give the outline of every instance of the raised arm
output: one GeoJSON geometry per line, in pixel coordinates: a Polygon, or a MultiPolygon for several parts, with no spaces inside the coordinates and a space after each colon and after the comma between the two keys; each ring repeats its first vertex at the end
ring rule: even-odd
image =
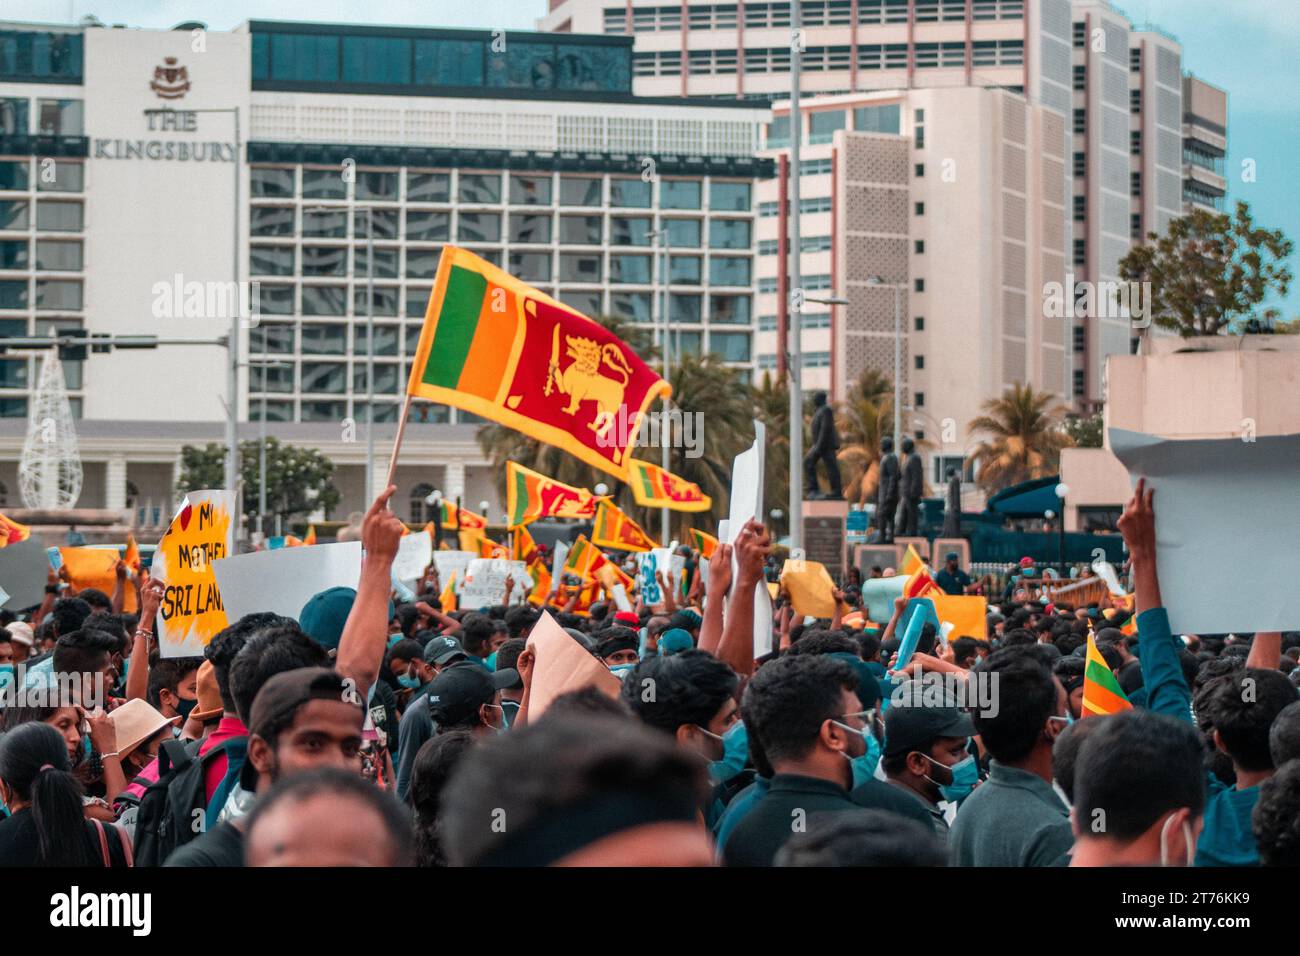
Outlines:
{"type": "Polygon", "coordinates": [[[704,613],[699,636],[699,648],[717,656],[723,634],[725,606],[732,579],[732,546],[727,544],[719,544],[710,559],[709,564],[710,569],[704,604],[704,613]]]}
{"type": "Polygon", "coordinates": [[[129,669],[126,684],[126,697],[128,699],[146,699],[149,679],[149,643],[152,636],[158,608],[165,591],[165,583],[156,579],[150,579],[149,584],[141,591],[139,618],[138,624],[133,638],[132,665],[129,669]]]}
{"type": "Polygon", "coordinates": [[[741,676],[750,676],[753,671],[753,648],[755,591],[764,580],[763,573],[764,564],[772,549],[770,535],[763,525],[753,520],[747,522],[735,544],[737,558],[736,581],[730,595],[726,611],[722,638],[716,656],[729,665],[741,676]]]}
{"type": "Polygon", "coordinates": [[[1171,632],[1167,613],[1162,604],[1157,569],[1157,552],[1153,502],[1154,490],[1146,487],[1145,479],[1141,478],[1118,523],[1131,556],[1136,602],[1140,665],[1147,694],[1147,709],[1191,722],[1191,694],[1183,675],[1179,659],[1179,643],[1171,632]]]}
{"type": "Polygon", "coordinates": [[[1258,632],[1254,637],[1246,663],[1247,668],[1277,669],[1282,656],[1281,645],[1281,632],[1258,632]]]}
{"type": "Polygon", "coordinates": [[[388,606],[391,587],[391,569],[403,528],[401,521],[386,507],[397,486],[391,485],[377,497],[364,518],[362,526],[363,557],[357,595],[341,636],[336,661],[336,668],[342,677],[352,679],[358,694],[366,695],[377,678],[387,645],[388,633],[388,606]]]}

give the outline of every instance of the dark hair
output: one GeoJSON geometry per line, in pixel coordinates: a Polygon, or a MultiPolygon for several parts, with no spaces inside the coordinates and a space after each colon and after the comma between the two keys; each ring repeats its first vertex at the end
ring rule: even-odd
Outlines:
{"type": "Polygon", "coordinates": [[[1276,772],[1261,783],[1258,800],[1252,812],[1252,827],[1261,863],[1266,866],[1300,866],[1300,760],[1293,759],[1279,766],[1276,772]]]}
{"type": "Polygon", "coordinates": [[[837,719],[843,715],[842,690],[857,691],[859,680],[854,668],[844,661],[822,655],[782,656],[762,666],[750,681],[744,692],[742,706],[745,723],[752,737],[759,737],[767,760],[774,761],[802,758],[813,746],[826,719],[837,719]]]}
{"type": "Polygon", "coordinates": [[[1102,726],[1104,722],[1090,718],[1078,720],[1070,724],[1057,737],[1052,748],[1051,766],[1053,778],[1072,804],[1074,799],[1076,772],[1079,755],[1084,743],[1098,727],[1102,726]]]}
{"type": "Polygon", "coordinates": [[[411,638],[402,638],[394,643],[387,653],[387,659],[390,663],[393,659],[407,660],[422,660],[423,646],[418,640],[411,638]]]}
{"type": "Polygon", "coordinates": [[[597,802],[635,793],[641,808],[621,820],[629,828],[648,818],[658,820],[689,816],[701,798],[703,764],[680,751],[676,744],[632,721],[596,716],[557,716],[490,739],[471,750],[457,768],[445,790],[440,811],[440,832],[450,863],[460,866],[479,865],[495,853],[500,863],[513,842],[597,802]],[[501,814],[510,824],[506,831],[492,824],[501,814]]]}
{"type": "Polygon", "coordinates": [[[985,710],[977,710],[972,713],[973,722],[988,752],[1002,763],[1013,763],[1025,758],[1039,741],[1047,719],[1055,713],[1057,702],[1057,685],[1050,671],[1035,657],[1016,648],[1005,648],[990,655],[980,666],[981,672],[990,674],[998,689],[999,708],[993,716],[985,710]]]}
{"type": "Polygon", "coordinates": [[[967,636],[961,636],[952,641],[952,649],[954,662],[960,666],[965,662],[971,662],[978,658],[978,643],[974,638],[967,636]]]}
{"type": "Polygon", "coordinates": [[[512,639],[520,638],[535,625],[540,618],[541,612],[530,606],[524,605],[510,608],[504,615],[504,620],[512,639]]]}
{"type": "Polygon", "coordinates": [[[407,799],[414,812],[416,865],[424,867],[447,866],[439,835],[439,805],[443,791],[455,768],[474,743],[475,736],[467,731],[454,731],[434,736],[421,746],[415,757],[407,799]]]}
{"type": "Polygon", "coordinates": [[[526,647],[526,639],[519,637],[512,637],[502,644],[497,650],[496,663],[496,670],[500,671],[515,668],[520,655],[526,647]]]}
{"type": "Polygon", "coordinates": [[[943,843],[932,829],[914,820],[880,809],[857,809],[814,816],[809,819],[806,831],[792,836],[776,854],[773,865],[784,867],[821,867],[828,866],[851,867],[941,867],[946,865],[947,855],[943,843]]]}
{"type": "Polygon", "coordinates": [[[117,645],[114,652],[120,655],[130,654],[132,642],[124,624],[117,616],[108,614],[93,614],[83,622],[82,630],[94,630],[112,635],[117,645]]]}
{"type": "Polygon", "coordinates": [[[11,729],[0,738],[0,778],[20,799],[31,802],[32,821],[37,834],[40,864],[50,866],[85,866],[95,864],[86,845],[82,785],[72,774],[65,740],[55,729],[44,723],[30,722],[11,729]]]}
{"type": "Polygon", "coordinates": [[[412,638],[419,620],[420,612],[413,604],[402,604],[396,608],[394,616],[398,621],[401,633],[407,638],[412,638]]]}
{"type": "Polygon", "coordinates": [[[101,609],[104,611],[111,611],[112,606],[112,602],[108,595],[101,590],[96,588],[85,588],[77,592],[77,598],[85,602],[92,608],[92,614],[95,609],[101,609]]]}
{"type": "Polygon", "coordinates": [[[1288,706],[1297,702],[1297,691],[1287,678],[1275,669],[1249,668],[1220,678],[1208,690],[1206,704],[1214,728],[1220,735],[1224,748],[1237,766],[1249,771],[1271,770],[1274,766],[1270,750],[1270,729],[1276,717],[1288,706]]]}
{"type": "Polygon", "coordinates": [[[323,767],[294,774],[280,780],[256,801],[244,827],[246,847],[250,845],[253,833],[259,821],[282,803],[301,803],[319,795],[331,795],[349,798],[376,812],[383,824],[381,834],[386,836],[391,857],[390,866],[409,866],[411,862],[411,823],[408,814],[394,798],[359,775],[336,767],[323,767]]]}
{"type": "Polygon", "coordinates": [[[110,632],[88,627],[84,627],[69,633],[61,633],[52,655],[52,669],[55,674],[95,673],[101,669],[104,655],[110,656],[120,650],[120,640],[110,632]]]}
{"type": "Polygon", "coordinates": [[[823,654],[839,652],[846,652],[857,658],[861,658],[861,647],[859,643],[840,631],[821,629],[806,629],[798,641],[794,642],[786,653],[791,655],[806,654],[823,654]]]}
{"type": "Polygon", "coordinates": [[[1019,645],[1028,645],[1036,643],[1036,639],[1033,633],[1022,627],[1018,627],[1005,631],[1000,640],[999,645],[1000,649],[1010,648],[1019,645]]]}
{"type": "Polygon", "coordinates": [[[1300,700],[1285,707],[1272,722],[1269,733],[1269,749],[1274,766],[1279,767],[1292,760],[1300,759],[1300,700]]]}
{"type": "Polygon", "coordinates": [[[204,658],[212,663],[223,710],[228,713],[236,712],[236,705],[230,691],[229,680],[230,666],[249,638],[263,629],[295,624],[291,619],[269,612],[259,612],[246,615],[217,633],[204,649],[204,658]]]}
{"type": "Polygon", "coordinates": [[[79,597],[58,599],[54,602],[47,621],[53,623],[57,635],[68,634],[81,628],[84,622],[93,612],[91,605],[79,597]]]}
{"type": "Polygon", "coordinates": [[[1190,723],[1162,714],[1144,710],[1129,710],[1116,715],[1088,718],[1101,725],[1090,731],[1081,748],[1074,773],[1075,821],[1080,833],[1089,833],[1095,812],[1104,812],[1104,835],[1129,842],[1144,833],[1166,812],[1186,807],[1194,818],[1202,815],[1207,800],[1201,740],[1190,723]]]}
{"type": "Polygon", "coordinates": [[[870,660],[876,657],[880,653],[881,643],[879,637],[874,634],[863,633],[858,639],[861,646],[860,656],[865,660],[870,660]]]}
{"type": "Polygon", "coordinates": [[[160,691],[166,689],[175,696],[179,685],[189,674],[196,671],[203,662],[202,657],[183,657],[179,658],[162,658],[149,661],[149,677],[146,698],[155,709],[160,707],[160,691]]]}
{"type": "Polygon", "coordinates": [[[740,679],[730,667],[707,652],[689,648],[675,655],[650,657],[638,663],[625,677],[621,694],[623,700],[637,717],[650,726],[674,735],[679,726],[690,724],[705,727],[717,714],[727,699],[735,694],[740,679]],[[654,693],[648,701],[642,689],[653,686],[654,693]]]}
{"type": "Polygon", "coordinates": [[[622,698],[613,698],[594,686],[589,686],[559,695],[551,703],[541,719],[547,719],[559,715],[605,715],[620,719],[629,719],[633,714],[622,698]]]}
{"type": "Polygon", "coordinates": [[[310,667],[330,667],[327,652],[296,625],[272,627],[255,634],[248,639],[230,666],[229,676],[230,688],[238,716],[245,725],[249,724],[253,702],[259,690],[272,676],[287,671],[310,667]]]}
{"type": "Polygon", "coordinates": [[[485,657],[487,647],[496,630],[493,620],[487,615],[479,613],[471,613],[464,618],[459,636],[463,648],[468,654],[478,657],[485,657]]]}

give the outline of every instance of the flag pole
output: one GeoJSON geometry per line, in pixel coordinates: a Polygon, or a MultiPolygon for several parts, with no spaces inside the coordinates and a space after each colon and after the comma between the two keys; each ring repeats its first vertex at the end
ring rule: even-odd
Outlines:
{"type": "Polygon", "coordinates": [[[391,455],[385,484],[385,488],[392,485],[400,449],[403,440],[405,428],[413,402],[413,396],[408,393],[405,398],[395,437],[394,445],[391,455]]]}

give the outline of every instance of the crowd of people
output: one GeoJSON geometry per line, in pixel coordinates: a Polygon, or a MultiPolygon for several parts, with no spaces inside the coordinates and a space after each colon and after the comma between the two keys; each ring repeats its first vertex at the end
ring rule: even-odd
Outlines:
{"type": "MultiPolygon", "coordinates": [[[[889,621],[871,622],[857,585],[844,581],[832,619],[803,618],[781,592],[775,600],[771,652],[754,658],[755,593],[764,593],[774,549],[768,530],[754,520],[707,559],[695,552],[655,604],[598,602],[580,617],[571,602],[547,608],[517,604],[446,609],[432,568],[409,601],[395,603],[391,568],[405,526],[388,508],[391,487],[373,503],[362,524],[363,561],[358,585],[314,595],[296,620],[270,613],[244,615],[212,638],[201,658],[162,658],[153,626],[164,583],[122,576],[115,594],[50,587],[46,602],[24,621],[7,614],[0,641],[0,865],[149,866],[841,866],[1286,865],[1300,862],[1300,634],[1173,635],[1159,594],[1153,490],[1140,483],[1119,524],[1130,556],[1134,608],[1045,604],[1015,590],[990,607],[986,635],[941,635],[927,623],[914,653],[899,667],[901,598],[889,621]],[[531,691],[549,662],[529,639],[545,614],[618,680],[569,688],[540,706],[531,691]],[[1132,707],[1103,717],[1084,708],[1089,636],[1132,707]],[[138,586],[139,614],[122,613],[121,591],[138,586]]],[[[973,586],[952,554],[941,571],[943,590],[961,594],[973,586]]]]}

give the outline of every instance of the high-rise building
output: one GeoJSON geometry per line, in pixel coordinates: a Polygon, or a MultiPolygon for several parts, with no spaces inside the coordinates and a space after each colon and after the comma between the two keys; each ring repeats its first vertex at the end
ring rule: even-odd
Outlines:
{"type": "Polygon", "coordinates": [[[1185,75],[1183,79],[1183,202],[1185,214],[1197,208],[1216,213],[1225,211],[1226,186],[1225,165],[1227,146],[1227,93],[1192,75],[1185,75]]]}
{"type": "MultiPolygon", "coordinates": [[[[336,463],[341,516],[363,507],[370,367],[374,366],[375,482],[381,481],[441,247],[460,244],[585,312],[653,327],[663,264],[650,233],[668,236],[675,353],[712,351],[744,369],[752,365],[755,183],[772,165],[756,156],[769,111],[756,103],[634,96],[630,38],[511,33],[503,47],[489,30],[408,29],[253,21],[229,33],[187,25],[172,31],[0,24],[0,336],[150,334],[194,344],[89,354],[63,363],[86,471],[81,506],[131,509],[145,525],[170,519],[183,444],[224,443],[227,335],[242,283],[257,283],[257,318],[242,327],[236,404],[244,440],[266,429],[284,442],[320,448],[336,463]]],[[[397,473],[399,515],[421,521],[428,492],[496,502],[495,477],[475,439],[479,419],[454,410],[417,403],[397,473]]],[[[16,469],[32,397],[36,356],[12,350],[0,356],[0,506],[18,507],[16,469]]]]}

